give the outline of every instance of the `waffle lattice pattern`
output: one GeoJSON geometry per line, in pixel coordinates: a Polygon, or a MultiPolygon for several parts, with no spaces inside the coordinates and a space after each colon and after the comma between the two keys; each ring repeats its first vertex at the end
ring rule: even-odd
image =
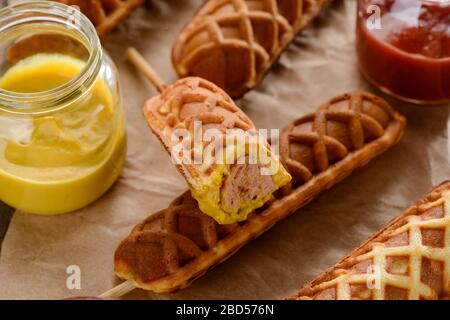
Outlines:
{"type": "Polygon", "coordinates": [[[300,185],[312,179],[314,175],[327,170],[330,165],[343,159],[352,151],[360,149],[367,143],[382,136],[393,115],[393,110],[386,102],[374,95],[364,92],[353,92],[335,98],[319,108],[316,113],[298,119],[282,131],[280,142],[280,148],[281,160],[293,177],[295,185],[300,185]]]}
{"type": "MultiPolygon", "coordinates": [[[[195,122],[199,123],[203,132],[209,129],[217,129],[222,133],[225,140],[227,130],[232,129],[240,129],[249,134],[257,134],[255,126],[249,118],[238,108],[230,97],[222,90],[210,82],[200,78],[191,77],[182,79],[166,89],[161,96],[150,100],[147,104],[146,110],[146,116],[150,121],[153,131],[170,151],[173,143],[172,138],[174,131],[178,129],[186,129],[194,135],[194,130],[200,130],[195,128],[195,122]]],[[[202,159],[201,163],[193,165],[183,165],[181,169],[183,175],[189,180],[190,176],[197,177],[206,174],[211,173],[215,166],[216,162],[213,158],[209,163],[202,159]]],[[[213,142],[212,140],[202,139],[203,150],[206,154],[207,149],[207,145],[213,142]]],[[[190,157],[191,163],[194,163],[195,148],[192,148],[192,153],[184,156],[190,157]]]]}
{"type": "MultiPolygon", "coordinates": [[[[197,203],[188,192],[174,202],[166,209],[152,216],[136,227],[117,249],[115,257],[115,269],[118,276],[134,283],[139,287],[158,292],[173,291],[184,287],[201,275],[214,265],[221,262],[246,243],[299,207],[307,203],[317,195],[314,191],[301,190],[305,180],[296,178],[295,188],[288,191],[296,194],[297,205],[288,204],[289,199],[280,193],[272,202],[253,212],[246,221],[230,225],[219,225],[211,218],[200,211],[197,203]]],[[[349,128],[358,127],[357,123],[371,123],[377,130],[364,130],[367,125],[363,125],[363,131],[364,143],[375,141],[382,152],[397,142],[404,129],[404,119],[390,108],[384,101],[366,93],[357,92],[339,97],[319,108],[317,113],[301,118],[283,130],[282,140],[287,142],[284,146],[289,153],[289,158],[310,170],[315,180],[321,171],[311,168],[312,144],[306,141],[299,152],[294,145],[299,145],[288,138],[290,133],[302,132],[306,136],[311,136],[310,140],[323,141],[317,137],[317,130],[314,123],[324,125],[323,117],[327,115],[327,133],[335,144],[343,144],[347,152],[361,146],[357,139],[353,138],[349,128]],[[360,111],[349,110],[349,100],[360,106],[360,111]],[[339,120],[331,120],[330,115],[339,120]],[[360,119],[352,122],[353,117],[360,119]]],[[[326,177],[325,188],[319,180],[314,189],[324,190],[358,167],[381,152],[364,150],[365,161],[355,160],[349,153],[346,157],[343,152],[338,154],[344,158],[334,157],[333,149],[329,149],[328,163],[344,163],[347,168],[336,172],[331,168],[326,177]]],[[[169,109],[163,109],[160,121],[162,127],[167,127],[167,118],[171,113],[169,109]]],[[[174,108],[179,111],[177,121],[173,121],[173,126],[179,125],[188,126],[188,122],[181,117],[182,109],[174,108]]],[[[146,107],[153,108],[161,108],[161,101],[157,98],[146,107]]],[[[205,101],[200,94],[198,100],[205,101]]],[[[183,96],[177,93],[173,98],[183,96]]]]}
{"type": "Polygon", "coordinates": [[[335,299],[339,300],[358,299],[393,300],[443,299],[450,296],[450,182],[433,193],[385,230],[323,276],[314,281],[304,289],[299,292],[300,299],[335,299]]]}
{"type": "Polygon", "coordinates": [[[149,126],[168,151],[191,188],[193,197],[198,200],[201,211],[215,218],[221,225],[244,220],[256,208],[260,207],[269,200],[274,192],[289,182],[291,178],[272,151],[266,139],[259,135],[252,122],[223,90],[209,81],[196,77],[188,77],[180,80],[165,89],[160,96],[154,97],[147,102],[144,111],[149,126]],[[272,170],[267,174],[261,174],[262,170],[272,170]],[[249,186],[250,181],[255,185],[249,186]]]}
{"type": "Polygon", "coordinates": [[[306,26],[318,13],[326,1],[322,0],[209,0],[192,22],[183,30],[174,46],[173,55],[174,66],[181,77],[192,75],[205,78],[225,89],[233,98],[237,98],[258,84],[265,73],[298,32],[306,26]]]}
{"type": "Polygon", "coordinates": [[[239,224],[225,225],[220,225],[212,218],[202,213],[188,191],[173,201],[168,208],[153,215],[136,227],[126,241],[122,242],[116,252],[116,269],[120,269],[117,263],[124,264],[126,269],[131,269],[139,278],[143,282],[151,281],[174,273],[187,263],[198,257],[205,251],[213,247],[222,239],[237,228],[239,224]]]}
{"type": "Polygon", "coordinates": [[[229,129],[238,128],[247,131],[254,127],[252,121],[239,109],[228,95],[210,82],[200,78],[191,77],[180,80],[163,92],[160,98],[162,102],[161,107],[157,110],[161,115],[166,116],[168,125],[173,128],[185,128],[193,131],[193,127],[194,121],[200,121],[205,125],[211,125],[223,132],[229,129]],[[183,115],[183,108],[187,111],[183,115]]]}
{"type": "Polygon", "coordinates": [[[96,28],[99,35],[102,36],[113,29],[135,9],[142,4],[146,0],[55,0],[68,5],[77,5],[83,13],[89,18],[96,28]]]}

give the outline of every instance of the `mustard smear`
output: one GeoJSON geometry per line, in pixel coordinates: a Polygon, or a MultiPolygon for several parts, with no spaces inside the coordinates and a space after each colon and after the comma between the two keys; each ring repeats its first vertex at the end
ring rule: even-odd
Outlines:
{"type": "MultiPolygon", "coordinates": [[[[252,212],[261,207],[273,197],[273,193],[291,181],[292,177],[274,155],[271,154],[272,164],[276,165],[270,175],[273,185],[271,192],[259,192],[256,197],[250,200],[242,201],[237,209],[233,208],[229,208],[222,202],[222,198],[227,196],[227,190],[223,188],[225,180],[230,174],[233,161],[232,159],[239,159],[247,156],[247,148],[239,148],[232,143],[225,148],[225,154],[226,160],[224,164],[214,164],[214,170],[208,175],[201,175],[197,178],[192,178],[190,186],[193,197],[197,200],[200,210],[214,219],[220,224],[231,224],[242,221],[245,221],[252,212]]],[[[251,183],[258,183],[258,178],[255,176],[251,183]]],[[[258,149],[263,148],[267,150],[264,145],[257,145],[258,149]]],[[[242,183],[249,183],[249,180],[242,183]]],[[[266,168],[266,165],[261,166],[266,168]]],[[[262,173],[258,172],[259,176],[262,173]]]]}
{"type": "MultiPolygon", "coordinates": [[[[123,120],[117,114],[121,108],[116,108],[117,100],[102,78],[98,78],[92,87],[77,101],[67,108],[44,116],[24,118],[14,118],[0,113],[0,199],[12,206],[27,212],[38,214],[57,214],[72,211],[83,207],[95,200],[105,192],[117,178],[124,163],[126,146],[123,120]]],[[[23,60],[12,67],[0,79],[0,88],[13,92],[28,93],[47,91],[62,85],[74,78],[86,66],[83,61],[60,54],[37,54],[23,60]]]]}

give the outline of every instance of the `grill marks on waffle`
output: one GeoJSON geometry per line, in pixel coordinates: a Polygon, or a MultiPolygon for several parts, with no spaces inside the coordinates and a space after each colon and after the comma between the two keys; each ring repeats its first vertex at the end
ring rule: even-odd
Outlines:
{"type": "Polygon", "coordinates": [[[207,250],[212,248],[221,240],[237,228],[239,224],[225,225],[219,225],[215,220],[201,212],[195,200],[191,197],[190,193],[186,192],[172,203],[167,209],[163,210],[147,219],[135,228],[128,239],[122,242],[116,252],[115,260],[125,264],[139,276],[141,282],[145,282],[160,278],[174,273],[207,250]]]}
{"type": "MultiPolygon", "coordinates": [[[[365,144],[382,136],[393,115],[393,111],[389,105],[381,99],[371,94],[363,92],[354,92],[337,97],[319,108],[316,113],[299,119],[282,131],[280,141],[280,152],[282,162],[294,178],[294,187],[311,180],[314,175],[325,171],[333,164],[343,159],[351,152],[361,149],[365,144]]],[[[291,188],[284,188],[289,192],[291,188]]]]}
{"type": "MultiPolygon", "coordinates": [[[[256,217],[267,214],[266,210],[275,202],[284,200],[280,193],[278,199],[273,199],[249,215],[248,220],[230,225],[219,225],[211,218],[201,212],[196,202],[188,191],[166,209],[152,216],[136,227],[129,236],[124,240],[116,251],[115,263],[116,271],[120,277],[137,282],[141,286],[173,274],[178,270],[189,265],[202,262],[201,251],[203,255],[216,250],[220,244],[234,236],[245,234],[247,225],[256,217]]],[[[355,150],[352,141],[358,146],[358,139],[352,138],[350,132],[356,132],[363,134],[365,143],[378,137],[388,124],[398,120],[389,106],[382,100],[367,93],[356,92],[337,97],[318,109],[317,113],[303,118],[309,121],[298,120],[283,130],[281,137],[285,144],[281,154],[288,157],[309,169],[313,152],[313,143],[304,144],[305,156],[295,152],[283,152],[283,150],[291,150],[290,144],[298,144],[297,140],[286,139],[291,132],[298,132],[294,128],[309,123],[300,130],[306,135],[315,135],[317,141],[324,141],[313,125],[315,118],[319,119],[321,136],[326,128],[326,134],[349,150],[355,150]],[[358,128],[361,123],[362,130],[348,128],[358,128]]],[[[163,95],[162,100],[150,101],[146,109],[158,108],[162,129],[166,124],[166,119],[174,113],[176,120],[171,126],[189,126],[188,118],[199,107],[196,103],[211,99],[201,94],[195,94],[195,99],[182,97],[182,92],[187,91],[182,86],[189,86],[196,92],[213,92],[222,100],[226,110],[236,110],[224,92],[207,82],[186,79],[176,83],[176,87],[166,92],[173,92],[173,95],[163,95]],[[178,103],[173,99],[179,99],[178,103]]],[[[328,154],[329,164],[339,161],[332,155],[328,154]]],[[[367,261],[359,265],[360,270],[367,270],[367,261]]],[[[393,244],[404,239],[400,235],[392,240],[393,244]]],[[[295,186],[301,186],[305,181],[297,178],[295,186]]],[[[250,126],[251,122],[244,116],[241,120],[250,126]]],[[[311,174],[316,174],[320,171],[310,169],[311,174]]],[[[296,172],[289,167],[291,175],[296,172]]],[[[176,287],[186,286],[184,282],[176,287]]],[[[206,272],[203,268],[198,272],[206,272]]],[[[194,280],[190,278],[184,280],[189,281],[194,280]]]]}
{"type": "Polygon", "coordinates": [[[174,57],[175,65],[181,76],[194,75],[204,77],[222,87],[233,97],[237,97],[258,83],[265,72],[277,58],[282,51],[292,40],[297,32],[304,28],[318,13],[323,5],[324,1],[320,0],[211,0],[204,7],[193,21],[183,32],[180,40],[174,46],[174,57]],[[211,72],[210,67],[216,71],[211,72]]]}
{"type": "MultiPolygon", "coordinates": [[[[257,136],[257,131],[251,120],[237,107],[233,101],[224,91],[208,81],[198,78],[185,78],[178,81],[164,91],[158,100],[153,99],[148,103],[146,112],[158,130],[151,128],[169,150],[173,143],[172,136],[176,129],[186,129],[192,134],[191,141],[191,160],[194,165],[184,164],[190,168],[189,172],[181,172],[186,176],[195,172],[194,176],[211,173],[217,162],[212,158],[210,162],[202,161],[204,164],[195,164],[194,160],[195,152],[201,150],[195,147],[194,135],[201,136],[200,132],[196,131],[195,122],[200,122],[203,135],[210,129],[219,130],[222,134],[222,145],[226,147],[227,143],[227,130],[240,129],[251,136],[257,136]]],[[[218,142],[214,140],[221,137],[218,136],[201,139],[204,155],[199,155],[204,161],[209,155],[207,146],[218,142]]],[[[213,152],[212,157],[217,156],[213,152]]],[[[213,146],[212,151],[216,151],[213,146]]]]}
{"type": "Polygon", "coordinates": [[[146,0],[55,0],[68,5],[75,5],[79,7],[81,11],[89,18],[96,28],[100,36],[101,36],[113,29],[119,22],[128,16],[131,12],[146,0]]]}
{"type": "Polygon", "coordinates": [[[450,294],[450,199],[449,182],[447,184],[445,192],[440,194],[436,200],[436,192],[426,199],[430,202],[421,203],[409,210],[405,217],[397,221],[380,235],[361,248],[357,254],[346,259],[335,268],[330,273],[299,292],[299,298],[324,299],[364,299],[399,300],[438,299],[450,294]]]}
{"type": "Polygon", "coordinates": [[[226,130],[236,128],[247,131],[255,127],[250,119],[238,108],[227,94],[211,83],[202,79],[196,78],[186,78],[177,82],[173,87],[165,90],[161,97],[162,107],[157,111],[162,115],[167,117],[169,126],[176,129],[183,128],[193,131],[195,121],[200,121],[205,125],[211,125],[225,133],[226,130]]]}

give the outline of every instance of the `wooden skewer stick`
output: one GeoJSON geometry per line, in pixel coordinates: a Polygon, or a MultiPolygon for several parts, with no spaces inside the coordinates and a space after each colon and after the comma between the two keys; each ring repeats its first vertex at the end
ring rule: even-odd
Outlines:
{"type": "Polygon", "coordinates": [[[106,299],[116,299],[121,297],[130,292],[136,288],[133,284],[127,281],[125,281],[108,291],[100,295],[99,298],[106,299]]]}
{"type": "MultiPolygon", "coordinates": [[[[156,72],[136,49],[131,47],[126,50],[126,57],[136,68],[139,71],[151,82],[160,93],[167,87],[164,82],[156,72]]],[[[100,295],[99,298],[108,299],[117,299],[130,292],[136,288],[131,282],[125,281],[108,291],[100,295]]]]}
{"type": "Polygon", "coordinates": [[[140,53],[133,47],[129,47],[126,51],[126,56],[131,63],[135,66],[138,71],[142,73],[144,77],[148,79],[155,87],[160,93],[167,87],[164,82],[154,69],[150,66],[140,53]]]}

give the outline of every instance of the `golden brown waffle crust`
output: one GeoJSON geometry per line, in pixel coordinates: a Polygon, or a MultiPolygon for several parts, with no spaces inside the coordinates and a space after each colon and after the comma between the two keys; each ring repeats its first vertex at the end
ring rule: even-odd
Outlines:
{"type": "MultiPolygon", "coordinates": [[[[234,99],[240,98],[258,85],[269,71],[272,66],[277,62],[282,54],[292,42],[297,34],[304,30],[333,0],[305,0],[302,2],[311,4],[311,11],[307,13],[307,17],[303,19],[300,19],[292,25],[293,33],[289,37],[285,37],[276,51],[272,56],[269,62],[264,67],[262,71],[258,73],[249,81],[243,85],[236,91],[227,93],[234,99]]],[[[201,75],[194,74],[185,69],[183,60],[178,58],[179,53],[191,35],[196,30],[198,26],[208,18],[210,10],[219,3],[223,2],[223,0],[206,0],[204,4],[198,10],[191,21],[186,24],[175,41],[172,48],[172,63],[176,71],[180,78],[190,76],[203,76],[201,75]]]]}
{"type": "Polygon", "coordinates": [[[325,171],[316,175],[304,184],[295,189],[291,193],[276,200],[264,210],[248,219],[246,223],[238,228],[225,238],[221,240],[213,247],[203,252],[200,256],[178,269],[175,273],[156,280],[144,283],[127,271],[127,267],[120,259],[115,261],[116,273],[119,277],[129,281],[139,288],[159,293],[172,292],[182,289],[214,267],[233,255],[237,250],[269,229],[281,220],[287,217],[301,207],[307,204],[320,194],[351,174],[355,170],[365,165],[371,160],[397,143],[403,134],[406,123],[406,119],[396,112],[392,110],[392,118],[381,137],[350,153],[342,160],[332,165],[325,171]]]}
{"type": "MultiPolygon", "coordinates": [[[[166,88],[161,94],[149,100],[144,107],[144,115],[152,132],[159,140],[170,155],[174,158],[173,148],[174,144],[173,135],[178,129],[187,130],[195,137],[195,123],[206,131],[212,128],[227,137],[227,130],[237,130],[250,137],[257,137],[258,133],[253,123],[249,118],[222,89],[210,82],[196,77],[187,77],[179,80],[166,88]]],[[[192,155],[189,155],[191,162],[181,161],[176,161],[176,166],[189,185],[193,195],[198,201],[203,212],[222,224],[228,224],[240,221],[244,221],[253,210],[262,206],[275,191],[290,181],[290,177],[277,157],[273,155],[270,145],[265,139],[254,139],[257,146],[271,156],[272,161],[280,169],[270,178],[272,182],[281,177],[283,184],[274,186],[271,191],[259,197],[245,208],[245,214],[240,211],[231,213],[225,211],[219,202],[207,203],[206,208],[202,206],[202,199],[220,197],[225,193],[224,178],[228,173],[223,171],[217,179],[220,183],[215,184],[208,178],[214,173],[220,172],[216,160],[212,160],[212,164],[206,166],[202,163],[194,163],[192,155]]],[[[221,151],[226,151],[227,143],[223,144],[221,151]]],[[[224,163],[227,167],[231,169],[231,163],[224,163]]]]}
{"type": "Polygon", "coordinates": [[[312,296],[315,292],[314,288],[318,285],[330,281],[335,278],[336,272],[341,269],[345,269],[351,267],[354,263],[354,258],[363,254],[371,250],[373,244],[381,241],[381,239],[404,224],[406,219],[410,216],[417,214],[418,208],[434,201],[444,193],[450,191],[450,181],[444,181],[421,199],[402,213],[401,215],[393,219],[362,244],[334,265],[309,282],[298,292],[296,296],[289,298],[291,299],[310,300],[312,296]]]}

